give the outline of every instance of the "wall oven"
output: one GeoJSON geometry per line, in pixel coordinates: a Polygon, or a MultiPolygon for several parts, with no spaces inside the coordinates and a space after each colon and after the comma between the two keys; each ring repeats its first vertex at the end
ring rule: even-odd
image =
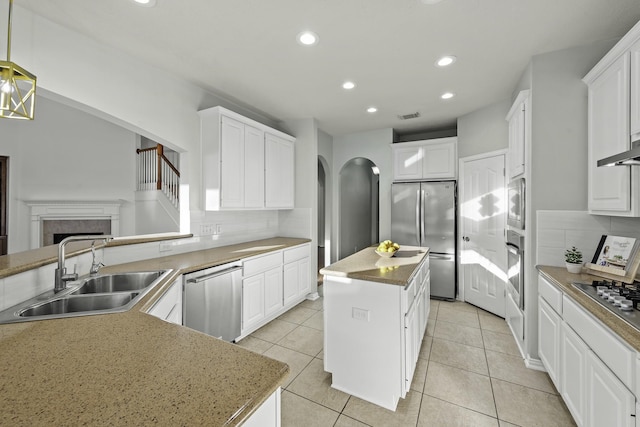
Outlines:
{"type": "Polygon", "coordinates": [[[524,310],[524,290],[523,286],[524,278],[524,237],[521,235],[511,230],[507,230],[507,239],[506,243],[508,256],[508,291],[512,295],[520,310],[524,310]]]}
{"type": "Polygon", "coordinates": [[[507,224],[511,227],[521,230],[525,229],[525,178],[520,178],[511,181],[508,186],[508,201],[507,224]]]}
{"type": "Polygon", "coordinates": [[[505,319],[521,349],[524,342],[524,307],[525,303],[524,280],[524,236],[517,233],[512,230],[507,230],[507,235],[506,242],[508,258],[507,268],[507,274],[508,278],[506,286],[507,290],[506,301],[505,319]]]}

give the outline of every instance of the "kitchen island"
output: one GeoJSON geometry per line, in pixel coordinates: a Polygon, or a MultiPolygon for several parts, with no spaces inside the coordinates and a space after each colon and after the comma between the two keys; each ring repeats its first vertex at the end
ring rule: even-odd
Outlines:
{"type": "MultiPolygon", "coordinates": [[[[305,243],[308,239],[275,238],[161,257],[105,267],[100,273],[135,271],[170,270],[170,274],[156,286],[128,312],[6,324],[0,326],[0,402],[0,425],[239,425],[251,420],[255,412],[279,397],[279,388],[288,376],[289,368],[286,364],[179,325],[168,323],[148,314],[155,304],[180,278],[182,274],[305,243]]],[[[28,253],[12,255],[0,262],[5,268],[5,276],[52,262],[55,258],[53,247],[28,253]]],[[[77,245],[78,253],[85,252],[88,248],[77,245]]]]}
{"type": "Polygon", "coordinates": [[[324,369],[332,374],[332,387],[390,410],[395,410],[399,401],[409,391],[430,309],[430,282],[428,248],[404,246],[390,258],[384,258],[375,253],[375,247],[368,247],[319,271],[324,277],[324,369]]]}

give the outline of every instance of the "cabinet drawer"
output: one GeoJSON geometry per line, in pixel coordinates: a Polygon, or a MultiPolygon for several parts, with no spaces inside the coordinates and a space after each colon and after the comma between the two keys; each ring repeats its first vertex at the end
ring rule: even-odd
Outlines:
{"type": "Polygon", "coordinates": [[[635,352],[615,336],[613,332],[607,329],[597,320],[587,313],[574,302],[566,296],[563,299],[563,318],[571,327],[597,355],[618,377],[629,389],[635,390],[635,352]]]}
{"type": "Polygon", "coordinates": [[[248,259],[243,262],[243,277],[249,277],[258,274],[270,269],[278,267],[282,265],[282,251],[278,251],[266,255],[255,258],[248,259]]]}
{"type": "Polygon", "coordinates": [[[538,290],[539,294],[558,314],[562,315],[562,299],[563,295],[561,291],[554,286],[541,276],[539,276],[538,283],[538,290]]]}
{"type": "Polygon", "coordinates": [[[305,245],[289,249],[284,250],[284,264],[294,261],[310,256],[310,247],[307,243],[305,245]]]}

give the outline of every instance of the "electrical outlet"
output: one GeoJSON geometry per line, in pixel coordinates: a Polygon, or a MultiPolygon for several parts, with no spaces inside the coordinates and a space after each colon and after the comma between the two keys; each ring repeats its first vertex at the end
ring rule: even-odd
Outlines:
{"type": "Polygon", "coordinates": [[[222,232],[222,226],[221,224],[217,224],[215,229],[215,233],[217,234],[221,234],[222,232]]]}
{"type": "Polygon", "coordinates": [[[215,231],[214,225],[210,224],[201,224],[200,230],[200,234],[203,236],[216,234],[215,231]]]}
{"type": "Polygon", "coordinates": [[[161,242],[159,246],[159,250],[160,252],[164,252],[171,251],[173,246],[172,243],[168,242],[161,242]]]}
{"type": "Polygon", "coordinates": [[[356,320],[360,320],[362,321],[369,322],[369,310],[352,307],[352,318],[356,320]]]}

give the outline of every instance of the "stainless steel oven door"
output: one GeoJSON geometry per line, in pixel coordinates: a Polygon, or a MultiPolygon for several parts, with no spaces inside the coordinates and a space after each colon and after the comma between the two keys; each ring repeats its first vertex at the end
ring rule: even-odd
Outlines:
{"type": "Polygon", "coordinates": [[[520,230],[525,230],[525,181],[523,177],[510,182],[508,186],[508,200],[507,223],[510,226],[520,230]]]}
{"type": "Polygon", "coordinates": [[[508,256],[508,268],[507,272],[508,278],[508,290],[517,304],[520,310],[524,310],[524,288],[523,284],[524,280],[524,275],[523,248],[524,238],[511,230],[508,230],[506,243],[508,256]]]}

